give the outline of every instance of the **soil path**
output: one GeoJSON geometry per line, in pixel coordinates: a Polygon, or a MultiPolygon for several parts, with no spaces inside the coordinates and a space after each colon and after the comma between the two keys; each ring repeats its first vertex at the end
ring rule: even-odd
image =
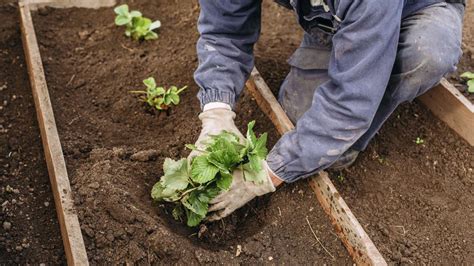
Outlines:
{"type": "Polygon", "coordinates": [[[2,20],[0,27],[0,206],[0,264],[38,264],[42,263],[51,264],[59,264],[65,262],[61,238],[44,157],[27,71],[24,59],[19,24],[18,10],[12,1],[0,1],[0,16],[2,20]]]}

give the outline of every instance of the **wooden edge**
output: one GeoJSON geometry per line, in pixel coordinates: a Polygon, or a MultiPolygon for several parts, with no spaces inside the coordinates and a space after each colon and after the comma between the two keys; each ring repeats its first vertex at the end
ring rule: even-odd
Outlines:
{"type": "MultiPolygon", "coordinates": [[[[328,176],[326,172],[322,171],[318,176],[311,178],[309,182],[319,202],[331,220],[337,234],[346,247],[354,262],[360,265],[388,265],[384,259],[338,192],[328,176]]],[[[287,116],[256,68],[254,68],[249,79],[246,84],[247,88],[255,99],[258,105],[271,120],[281,135],[293,129],[294,126],[287,116]]]]}
{"type": "Polygon", "coordinates": [[[88,260],[79,222],[74,206],[72,194],[64,158],[56,125],[45,77],[42,63],[29,7],[23,2],[19,2],[19,6],[21,21],[22,39],[30,80],[39,125],[41,134],[44,152],[55,202],[55,205],[60,226],[63,243],[68,265],[88,265],[88,260]]]}
{"type": "Polygon", "coordinates": [[[450,82],[445,79],[442,79],[439,85],[430,90],[426,93],[419,97],[420,101],[436,116],[445,123],[464,139],[472,146],[474,146],[474,105],[455,88],[450,82]]]}
{"type": "Polygon", "coordinates": [[[59,8],[69,8],[73,7],[84,8],[95,8],[93,9],[104,7],[110,7],[116,5],[116,0],[19,0],[30,6],[30,10],[34,10],[40,7],[46,7],[44,6],[59,8]]]}

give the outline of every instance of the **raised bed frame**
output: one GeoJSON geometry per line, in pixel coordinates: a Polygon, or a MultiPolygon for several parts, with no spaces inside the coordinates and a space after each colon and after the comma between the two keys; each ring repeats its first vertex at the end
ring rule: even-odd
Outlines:
{"type": "MultiPolygon", "coordinates": [[[[23,43],[37,115],[39,125],[59,222],[68,265],[88,265],[88,260],[79,222],[73,202],[72,193],[50,99],[41,58],[30,11],[40,6],[65,7],[80,7],[95,8],[114,5],[116,0],[19,0],[19,5],[23,43]]],[[[322,207],[329,217],[338,236],[344,244],[355,263],[359,265],[387,265],[384,259],[332,183],[326,172],[322,172],[318,175],[309,179],[309,183],[322,207]]],[[[474,106],[463,96],[446,80],[442,80],[440,85],[421,97],[421,101],[431,109],[440,119],[444,121],[472,145],[474,145],[474,106]]],[[[254,69],[248,82],[247,87],[264,113],[270,118],[281,135],[295,128],[277,101],[258,71],[254,69]]]]}

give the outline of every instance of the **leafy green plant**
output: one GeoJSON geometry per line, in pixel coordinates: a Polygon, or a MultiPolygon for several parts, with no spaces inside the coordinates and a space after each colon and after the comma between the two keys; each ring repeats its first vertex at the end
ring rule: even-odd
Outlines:
{"type": "Polygon", "coordinates": [[[417,137],[415,141],[415,142],[417,145],[424,144],[424,140],[422,138],[418,137],[417,137]]]}
{"type": "Polygon", "coordinates": [[[131,37],[135,40],[142,40],[140,39],[148,40],[157,39],[158,35],[153,30],[157,29],[161,27],[161,21],[157,20],[153,22],[148,18],[144,17],[141,12],[135,10],[129,11],[129,6],[125,4],[119,6],[114,9],[114,11],[117,15],[115,19],[115,24],[118,26],[126,26],[125,35],[131,37]]]}
{"type": "Polygon", "coordinates": [[[472,94],[474,93],[474,73],[472,72],[466,72],[460,75],[462,76],[459,77],[466,79],[467,81],[467,87],[468,85],[467,91],[472,94]]]}
{"type": "Polygon", "coordinates": [[[213,136],[204,144],[205,148],[199,149],[194,145],[186,145],[189,149],[198,150],[202,154],[193,158],[190,165],[185,158],[176,161],[167,157],[163,165],[164,174],[151,190],[151,197],[156,201],[174,202],[175,206],[172,213],[175,219],[181,219],[185,214],[187,218],[187,225],[191,227],[196,226],[205,218],[208,212],[209,202],[221,192],[229,189],[233,180],[232,172],[238,168],[242,170],[246,181],[258,183],[262,183],[266,177],[265,173],[261,167],[261,163],[266,157],[268,151],[266,147],[267,137],[266,132],[257,138],[253,130],[255,120],[248,124],[247,136],[243,144],[239,141],[239,137],[232,133],[224,131],[217,135],[213,136]]]}
{"type": "Polygon", "coordinates": [[[131,93],[143,94],[141,100],[145,102],[149,105],[159,110],[168,110],[171,104],[178,105],[180,102],[180,98],[179,94],[187,88],[187,85],[179,89],[175,86],[172,86],[167,89],[163,87],[157,87],[155,79],[152,76],[142,81],[146,85],[146,90],[142,91],[131,91],[131,93]]]}

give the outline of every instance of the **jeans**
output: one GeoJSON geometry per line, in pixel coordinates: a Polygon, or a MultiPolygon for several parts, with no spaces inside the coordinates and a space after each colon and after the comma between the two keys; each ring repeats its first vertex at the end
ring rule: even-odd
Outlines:
{"type": "MultiPolygon", "coordinates": [[[[368,130],[352,145],[352,149],[360,151],[364,150],[386,120],[401,103],[411,101],[437,84],[443,76],[456,70],[455,66],[462,54],[461,45],[464,6],[460,4],[436,3],[404,18],[401,25],[397,54],[388,86],[384,89],[385,93],[368,130]]],[[[322,32],[315,31],[310,34],[306,33],[299,48],[295,52],[287,62],[291,65],[291,69],[280,89],[279,100],[291,120],[295,123],[313,104],[313,95],[319,86],[329,80],[328,69],[332,46],[331,40],[332,36],[322,32]]]]}

